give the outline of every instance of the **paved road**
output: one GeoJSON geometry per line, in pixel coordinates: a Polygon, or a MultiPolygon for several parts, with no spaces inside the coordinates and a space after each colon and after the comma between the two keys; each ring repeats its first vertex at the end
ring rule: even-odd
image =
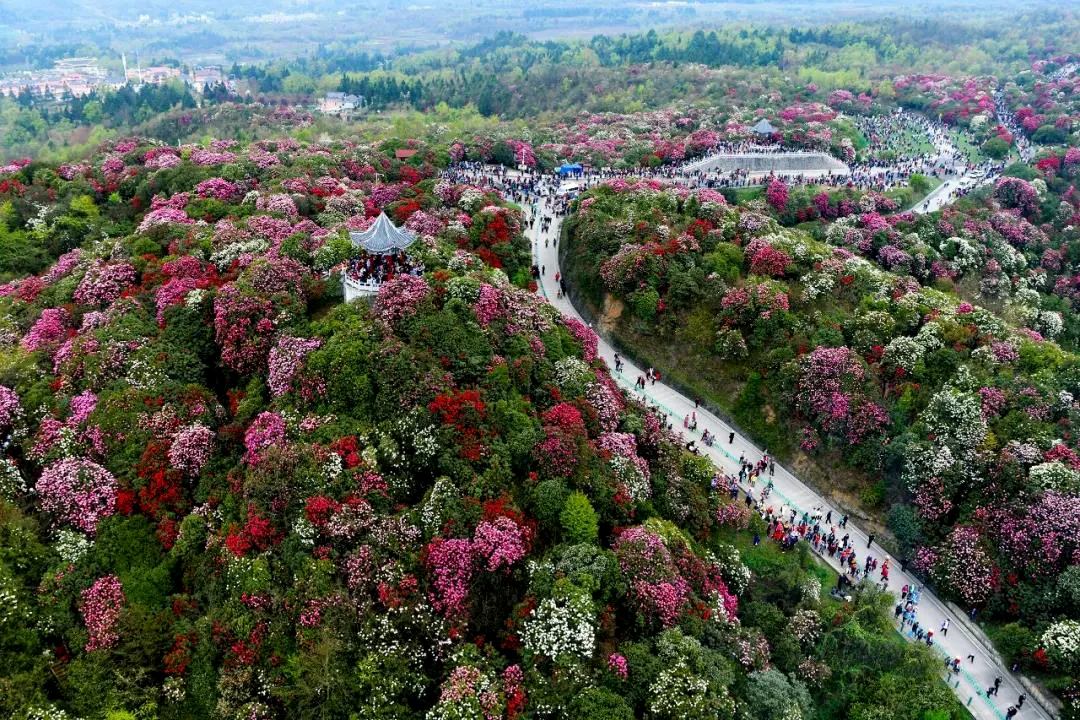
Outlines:
{"type": "MultiPolygon", "coordinates": [[[[1006,712],[1023,690],[1020,684],[948,610],[936,596],[924,589],[921,597],[917,619],[921,625],[935,632],[935,650],[942,655],[942,679],[946,677],[944,658],[961,658],[960,675],[948,675],[948,684],[978,720],[1004,720],[1006,712]],[[997,697],[988,697],[985,692],[999,675],[1003,680],[997,697]],[[941,637],[940,626],[945,617],[952,617],[952,624],[945,637],[941,637]],[[968,655],[975,655],[974,664],[967,660],[968,655]]],[[[753,463],[762,456],[762,450],[736,432],[733,444],[726,443],[728,434],[734,430],[705,409],[697,409],[700,430],[707,429],[718,437],[714,447],[700,446],[710,459],[728,473],[737,473],[740,453],[753,463]]],[[[536,264],[547,268],[540,281],[540,291],[565,315],[582,318],[566,297],[556,298],[558,285],[553,278],[560,268],[554,242],[560,235],[561,221],[556,217],[547,233],[541,232],[539,222],[529,232],[536,264]]],[[[826,513],[830,508],[829,503],[782,467],[777,464],[772,497],[774,506],[785,505],[801,513],[820,506],[826,513]]],[[[681,429],[683,417],[695,409],[694,402],[662,383],[648,386],[638,397],[668,413],[675,428],[681,429]]],[[[920,581],[909,574],[901,572],[899,559],[891,558],[890,590],[898,599],[900,588],[906,584],[921,585],[920,581]]],[[[612,373],[621,386],[634,393],[633,382],[646,371],[624,359],[623,373],[612,373]]],[[[867,553],[868,539],[866,533],[849,521],[847,528],[861,564],[867,553]]],[[[1025,720],[1035,718],[1046,720],[1049,716],[1029,697],[1017,717],[1025,720]]],[[[601,337],[597,349],[610,368],[614,368],[614,349],[601,337]]],[[[868,552],[882,561],[891,556],[876,545],[868,552]]],[[[833,569],[840,571],[837,559],[821,556],[833,569]]],[[[834,519],[843,514],[833,507],[834,519]]]]}

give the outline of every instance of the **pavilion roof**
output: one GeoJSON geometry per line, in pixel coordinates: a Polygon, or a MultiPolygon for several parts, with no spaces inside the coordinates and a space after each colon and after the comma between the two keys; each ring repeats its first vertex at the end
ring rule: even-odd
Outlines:
{"type": "Polygon", "coordinates": [[[776,128],[766,119],[762,118],[758,123],[753,126],[752,130],[757,133],[762,134],[772,134],[776,132],[776,128]]]}
{"type": "Polygon", "coordinates": [[[408,248],[416,239],[416,234],[403,227],[396,227],[383,211],[366,231],[358,232],[351,232],[350,237],[353,244],[361,247],[368,252],[374,254],[390,254],[408,248]]]}

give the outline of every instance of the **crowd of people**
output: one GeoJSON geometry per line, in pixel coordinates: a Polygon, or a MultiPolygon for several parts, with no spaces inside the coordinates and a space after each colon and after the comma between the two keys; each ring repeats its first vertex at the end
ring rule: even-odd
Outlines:
{"type": "Polygon", "coordinates": [[[358,283],[368,285],[377,285],[397,275],[408,274],[419,276],[424,273],[424,264],[415,262],[402,250],[394,254],[365,254],[360,257],[350,259],[346,264],[346,276],[358,283]]]}

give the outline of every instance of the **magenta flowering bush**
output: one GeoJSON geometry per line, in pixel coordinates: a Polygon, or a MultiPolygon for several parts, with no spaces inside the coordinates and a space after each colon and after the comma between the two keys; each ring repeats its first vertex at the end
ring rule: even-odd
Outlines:
{"type": "Polygon", "coordinates": [[[63,308],[45,308],[30,330],[22,339],[21,343],[22,347],[29,351],[44,349],[54,345],[67,336],[69,331],[70,314],[63,308]]]}
{"type": "Polygon", "coordinates": [[[244,432],[244,445],[246,449],[245,461],[250,464],[258,464],[262,457],[262,452],[273,447],[282,448],[286,443],[286,427],[284,418],[279,413],[269,412],[261,412],[244,432]]]}
{"type": "Polygon", "coordinates": [[[116,575],[109,575],[100,578],[94,582],[92,586],[82,591],[80,608],[89,636],[84,649],[88,652],[111,648],[121,639],[116,627],[125,602],[125,598],[120,580],[116,575]]]}
{"type": "Polygon", "coordinates": [[[82,249],[76,248],[59,257],[50,269],[42,275],[42,279],[47,285],[51,285],[61,278],[66,276],[79,266],[82,258],[82,249]]]}
{"type": "Polygon", "coordinates": [[[590,363],[597,358],[598,338],[594,331],[577,318],[567,316],[563,316],[562,323],[576,340],[581,343],[583,350],[583,356],[585,361],[590,363]]]}
{"type": "Polygon", "coordinates": [[[0,429],[9,429],[20,419],[22,412],[21,404],[19,396],[15,391],[8,387],[0,385],[0,429]]]}
{"type": "Polygon", "coordinates": [[[1020,178],[1012,177],[1003,177],[997,181],[994,191],[994,196],[1007,208],[1014,208],[1026,215],[1034,210],[1038,202],[1036,191],[1029,182],[1020,178]]]}
{"type": "Polygon", "coordinates": [[[95,534],[100,520],[115,513],[118,487],[116,478],[107,470],[96,463],[85,459],[68,458],[59,461],[45,468],[35,487],[42,509],[51,514],[59,521],[73,526],[90,535],[95,534]]]}
{"type": "Polygon", "coordinates": [[[736,618],[737,600],[729,591],[722,578],[719,566],[696,557],[681,541],[670,542],[644,526],[637,526],[623,531],[612,546],[624,577],[630,585],[631,593],[638,610],[647,620],[659,622],[663,627],[673,627],[689,609],[695,597],[712,602],[714,597],[718,599],[714,609],[723,616],[714,618],[719,621],[732,621],[736,618]]]}
{"type": "Polygon", "coordinates": [[[119,297],[124,290],[134,282],[136,275],[134,267],[128,263],[115,263],[107,264],[100,261],[90,266],[77,288],[74,295],[75,300],[82,304],[100,307],[107,305],[119,297]]]}
{"type": "Polygon", "coordinates": [[[209,166],[214,166],[232,163],[236,160],[236,154],[228,151],[218,151],[199,148],[193,151],[190,156],[191,162],[196,165],[209,166]]]}
{"type": "Polygon", "coordinates": [[[77,426],[84,424],[95,409],[97,404],[97,397],[91,390],[85,390],[84,392],[72,398],[70,405],[71,415],[69,419],[69,424],[77,426]]]}
{"type": "Polygon", "coordinates": [[[210,198],[223,201],[228,201],[236,198],[239,192],[239,187],[234,183],[218,177],[205,180],[198,184],[195,189],[195,194],[204,198],[210,198]]]}
{"type": "Polygon", "coordinates": [[[487,283],[481,283],[476,303],[474,308],[478,322],[482,327],[486,328],[495,320],[503,317],[505,313],[500,306],[501,296],[497,288],[487,283]]]}
{"type": "Polygon", "coordinates": [[[779,213],[783,213],[786,207],[789,197],[789,189],[784,181],[775,177],[766,185],[766,201],[779,213]]]}
{"type": "Polygon", "coordinates": [[[433,587],[430,598],[434,608],[449,619],[460,619],[467,613],[469,591],[475,568],[471,541],[467,539],[452,539],[436,538],[424,548],[424,561],[433,577],[433,587]]]}
{"type": "Polygon", "coordinates": [[[527,554],[530,542],[531,532],[507,516],[500,516],[491,521],[483,521],[478,524],[474,532],[472,549],[490,572],[502,570],[507,571],[527,554]]]}

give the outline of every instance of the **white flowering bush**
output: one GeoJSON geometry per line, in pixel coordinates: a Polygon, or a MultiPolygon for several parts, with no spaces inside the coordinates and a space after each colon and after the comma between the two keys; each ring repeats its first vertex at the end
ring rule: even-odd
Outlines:
{"type": "Polygon", "coordinates": [[[980,400],[972,394],[960,392],[952,388],[946,388],[934,395],[929,404],[924,416],[930,433],[934,435],[937,442],[948,445],[954,454],[967,455],[974,451],[984,440],[988,431],[986,423],[982,417],[980,400]]]}
{"type": "Polygon", "coordinates": [[[899,336],[892,339],[885,348],[883,354],[883,362],[889,367],[902,369],[907,372],[911,371],[919,361],[923,359],[925,351],[923,346],[913,337],[905,336],[899,336]]]}
{"type": "Polygon", "coordinates": [[[1080,484],[1080,473],[1058,461],[1041,463],[1031,467],[1029,471],[1029,478],[1033,486],[1043,490],[1052,490],[1066,492],[1073,492],[1080,484]]]}
{"type": "Polygon", "coordinates": [[[819,603],[822,589],[822,583],[816,576],[807,574],[801,581],[799,586],[802,602],[811,605],[816,605],[819,603]]]}
{"type": "Polygon", "coordinates": [[[554,367],[556,380],[559,389],[565,393],[581,393],[587,383],[591,381],[594,376],[590,367],[582,360],[573,356],[568,356],[555,363],[554,367]]]}
{"type": "Polygon", "coordinates": [[[588,593],[564,581],[559,581],[554,587],[552,596],[541,601],[530,613],[524,624],[523,637],[526,651],[553,659],[567,657],[589,659],[595,650],[595,611],[588,593]]]}
{"type": "Polygon", "coordinates": [[[713,552],[706,556],[707,562],[715,562],[720,566],[723,579],[731,593],[738,595],[748,590],[751,577],[751,570],[742,562],[739,550],[733,546],[725,543],[718,543],[713,552]]]}
{"type": "Polygon", "coordinates": [[[57,532],[55,547],[63,565],[75,565],[93,548],[93,541],[84,534],[74,530],[62,529],[57,532]]]}
{"type": "Polygon", "coordinates": [[[1067,672],[1080,669],[1080,622],[1073,620],[1061,620],[1050,625],[1043,634],[1041,639],[1048,656],[1055,665],[1067,672]]]}
{"type": "Polygon", "coordinates": [[[716,682],[706,669],[701,644],[696,638],[685,635],[677,629],[671,629],[661,634],[656,641],[657,655],[663,664],[663,668],[649,687],[649,717],[659,720],[698,720],[704,718],[729,718],[734,716],[735,704],[725,687],[716,682]]]}
{"type": "Polygon", "coordinates": [[[0,460],[0,496],[10,500],[14,500],[19,496],[27,492],[27,485],[18,468],[12,460],[4,458],[0,460]]]}

